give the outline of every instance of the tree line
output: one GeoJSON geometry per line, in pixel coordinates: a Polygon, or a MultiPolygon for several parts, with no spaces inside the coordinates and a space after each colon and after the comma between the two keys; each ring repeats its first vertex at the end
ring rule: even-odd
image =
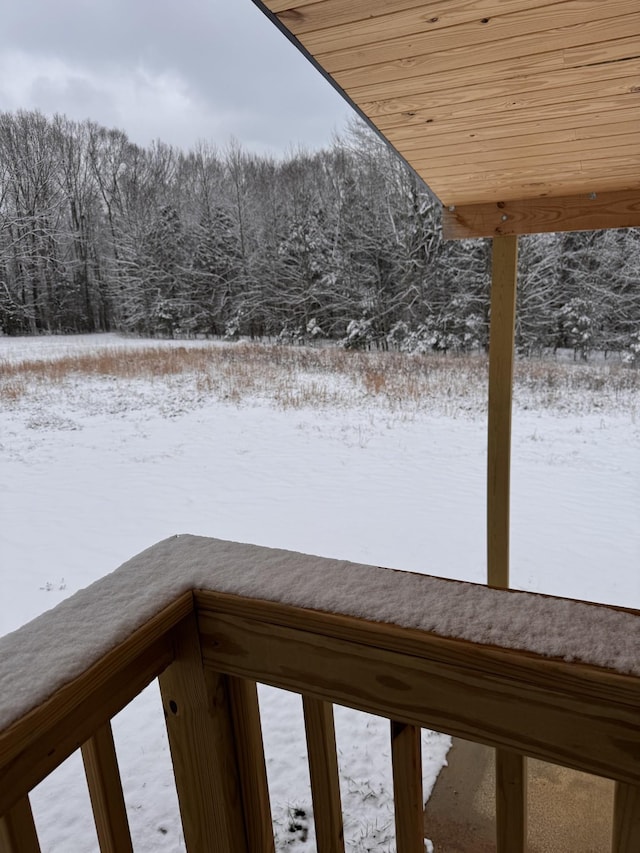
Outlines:
{"type": "MultiPolygon", "coordinates": [[[[465,351],[486,346],[488,337],[490,243],[485,240],[443,242],[439,205],[414,175],[371,133],[355,122],[330,148],[312,152],[298,150],[281,159],[249,153],[234,143],[221,150],[202,142],[187,153],[158,141],[145,148],[130,142],[124,131],[23,111],[0,114],[0,332],[8,335],[116,331],[149,336],[268,337],[291,343],[323,338],[341,341],[346,347],[391,347],[414,351],[465,351]]],[[[568,346],[585,359],[592,349],[621,352],[632,360],[640,355],[640,230],[628,230],[532,236],[521,240],[517,344],[524,353],[568,346]]]]}

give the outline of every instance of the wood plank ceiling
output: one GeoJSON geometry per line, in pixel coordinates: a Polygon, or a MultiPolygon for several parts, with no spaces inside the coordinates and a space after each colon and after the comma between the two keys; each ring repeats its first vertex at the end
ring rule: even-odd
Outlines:
{"type": "MultiPolygon", "coordinates": [[[[576,199],[624,199],[624,210],[633,220],[640,218],[640,0],[365,0],[255,0],[353,103],[424,180],[446,207],[483,206],[553,198],[576,199]]],[[[584,227],[604,227],[598,222],[584,227]]]]}

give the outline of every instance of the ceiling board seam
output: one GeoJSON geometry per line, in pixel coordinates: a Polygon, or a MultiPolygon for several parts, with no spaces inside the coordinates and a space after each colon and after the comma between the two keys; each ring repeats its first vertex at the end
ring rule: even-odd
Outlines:
{"type": "MultiPolygon", "coordinates": [[[[440,22],[437,12],[440,7],[446,9],[451,7],[451,0],[442,0],[442,2],[430,5],[428,14],[433,16],[425,21],[433,25],[420,30],[410,29],[411,35],[418,35],[430,33],[440,33],[458,27],[481,23],[485,25],[494,20],[498,19],[502,20],[525,12],[532,11],[531,2],[520,9],[505,10],[493,12],[487,8],[486,14],[478,13],[471,14],[466,18],[440,26],[435,25],[440,22]]],[[[323,34],[334,33],[342,28],[351,27],[355,28],[358,24],[370,22],[383,23],[385,18],[392,20],[419,10],[425,12],[425,3],[375,15],[371,15],[338,24],[313,29],[291,28],[305,44],[309,43],[312,49],[315,41],[319,41],[323,34]]],[[[545,0],[535,5],[535,11],[551,7],[560,7],[570,3],[575,3],[577,0],[545,0]]],[[[356,47],[365,47],[379,43],[380,39],[372,34],[370,40],[359,42],[356,47]]],[[[330,52],[335,52],[350,49],[353,45],[346,44],[341,47],[332,48],[330,52]]],[[[286,11],[277,15],[287,26],[286,17],[286,11]]],[[[404,33],[393,38],[406,38],[408,33],[404,33]]],[[[349,41],[346,35],[343,40],[349,41]]]]}
{"type": "Polygon", "coordinates": [[[541,106],[593,99],[593,90],[596,85],[601,90],[608,89],[610,93],[635,95],[640,87],[640,63],[635,71],[612,76],[607,76],[579,83],[566,83],[560,86],[541,85],[537,88],[529,89],[517,89],[499,94],[472,97],[475,91],[486,87],[483,83],[463,89],[452,89],[445,100],[430,93],[433,103],[417,104],[407,103],[404,107],[386,112],[379,111],[379,105],[390,104],[401,99],[389,99],[385,101],[362,102],[362,107],[374,121],[379,118],[414,117],[421,113],[435,120],[434,113],[452,108],[462,110],[468,105],[470,115],[486,109],[506,110],[510,113],[520,110],[535,109],[541,106]],[[456,98],[457,92],[466,97],[456,98]],[[523,101],[520,105],[509,101],[523,101]]]}
{"type": "MultiPolygon", "coordinates": [[[[449,87],[444,84],[438,89],[412,92],[406,95],[361,98],[360,102],[365,109],[377,104],[384,104],[402,100],[419,99],[427,96],[442,97],[443,92],[449,93],[451,100],[443,103],[460,103],[459,96],[464,95],[466,100],[476,100],[475,93],[480,94],[483,90],[502,85],[504,89],[504,97],[516,97],[545,90],[555,90],[589,84],[593,85],[606,80],[622,79],[640,71],[640,63],[637,68],[632,64],[640,61],[640,54],[636,57],[631,57],[609,63],[599,63],[591,65],[568,68],[563,67],[509,77],[507,82],[497,79],[483,80],[464,86],[449,87]],[[585,68],[600,68],[614,66],[613,73],[586,79],[578,73],[585,68]],[[566,80],[560,85],[554,85],[555,78],[562,78],[566,80]],[[567,75],[571,75],[568,79],[576,82],[567,82],[567,75]],[[525,88],[529,82],[532,88],[525,88]]],[[[471,73],[479,66],[470,66],[471,73]]],[[[490,97],[502,97],[499,95],[491,95],[490,97]]],[[[393,111],[401,114],[403,110],[393,111]]],[[[476,80],[480,75],[475,73],[476,80]]]]}
{"type": "MultiPolygon", "coordinates": [[[[524,30],[514,35],[498,31],[507,28],[496,24],[511,19],[511,24],[517,18],[524,19],[525,15],[522,11],[493,17],[493,25],[479,28],[466,24],[460,24],[436,32],[410,33],[389,39],[377,40],[371,44],[326,51],[317,47],[314,54],[323,66],[338,71],[362,66],[345,65],[339,68],[340,59],[352,61],[360,54],[389,53],[392,61],[460,49],[470,50],[478,46],[488,48],[509,41],[534,37],[541,42],[545,35],[579,27],[600,26],[603,21],[621,20],[635,15],[637,5],[634,0],[621,0],[615,12],[611,2],[598,4],[592,17],[586,18],[576,17],[580,6],[585,5],[585,0],[565,0],[545,9],[555,8],[564,9],[570,6],[577,7],[566,17],[574,19],[564,23],[550,26],[541,20],[534,23],[541,29],[531,29],[531,22],[519,20],[524,30]],[[461,31],[462,35],[449,45],[438,47],[437,41],[444,41],[440,34],[450,35],[455,30],[461,31]],[[417,53],[408,53],[413,47],[412,42],[418,42],[417,53]],[[631,11],[620,14],[621,5],[627,6],[631,11]],[[468,33],[468,41],[462,38],[468,33]]],[[[377,63],[365,61],[364,68],[377,63]]],[[[588,2],[588,7],[595,7],[594,2],[588,2]]]]}
{"type": "MultiPolygon", "coordinates": [[[[418,63],[427,67],[443,59],[450,64],[434,73],[444,73],[466,67],[479,67],[496,62],[495,53],[495,45],[508,43],[517,46],[513,53],[502,59],[526,58],[545,55],[560,49],[565,51],[588,48],[601,43],[599,37],[603,21],[621,21],[635,26],[630,33],[627,29],[627,37],[634,37],[640,29],[637,13],[627,15],[588,21],[556,28],[544,31],[547,39],[540,38],[540,33],[529,33],[506,39],[479,43],[490,57],[480,62],[459,64],[472,53],[468,44],[439,50],[407,54],[397,57],[383,59],[377,62],[367,62],[324,72],[334,76],[345,89],[354,88],[349,86],[348,77],[358,74],[370,77],[376,69],[393,67],[396,72],[403,71],[399,77],[389,78],[388,82],[405,79],[402,75],[418,63]],[[551,37],[563,36],[570,32],[578,33],[581,40],[567,48],[560,45],[546,49],[538,49],[551,37]]],[[[324,64],[331,57],[331,53],[325,54],[318,53],[316,62],[324,64]]],[[[618,41],[615,37],[608,41],[618,41]]]]}

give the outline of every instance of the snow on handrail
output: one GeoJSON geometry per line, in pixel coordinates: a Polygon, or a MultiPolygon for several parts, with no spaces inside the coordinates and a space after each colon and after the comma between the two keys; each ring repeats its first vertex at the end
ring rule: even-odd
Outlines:
{"type": "Polygon", "coordinates": [[[123,564],[120,568],[0,640],[0,732],[51,696],[58,689],[81,674],[181,595],[199,589],[215,591],[418,629],[446,638],[452,638],[605,668],[617,673],[640,677],[640,613],[530,593],[490,589],[479,585],[191,535],[179,535],[160,542],[123,564]]]}

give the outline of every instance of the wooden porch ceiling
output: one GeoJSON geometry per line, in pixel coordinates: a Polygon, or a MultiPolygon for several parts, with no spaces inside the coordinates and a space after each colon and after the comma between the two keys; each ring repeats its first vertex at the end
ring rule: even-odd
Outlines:
{"type": "Polygon", "coordinates": [[[415,170],[448,210],[448,228],[452,236],[640,225],[640,5],[638,0],[369,0],[254,0],[415,170]]]}

